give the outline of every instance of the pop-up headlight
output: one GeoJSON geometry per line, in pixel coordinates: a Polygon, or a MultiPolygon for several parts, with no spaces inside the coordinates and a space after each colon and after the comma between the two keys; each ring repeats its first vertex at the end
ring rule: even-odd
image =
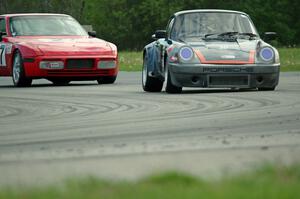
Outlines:
{"type": "Polygon", "coordinates": [[[117,67],[117,63],[116,60],[100,60],[98,63],[97,68],[100,69],[112,69],[117,67]]]}
{"type": "Polygon", "coordinates": [[[64,67],[64,62],[62,61],[41,61],[39,66],[41,70],[42,69],[63,69],[64,67]]]}

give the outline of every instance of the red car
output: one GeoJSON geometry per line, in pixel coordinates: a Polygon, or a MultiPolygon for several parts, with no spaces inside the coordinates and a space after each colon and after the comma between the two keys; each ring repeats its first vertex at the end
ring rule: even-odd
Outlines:
{"type": "Polygon", "coordinates": [[[13,82],[15,86],[30,86],[33,79],[45,78],[57,85],[67,85],[70,81],[81,80],[97,80],[99,84],[105,84],[114,83],[118,73],[118,58],[117,47],[112,43],[96,38],[96,32],[86,32],[78,22],[70,16],[62,14],[9,14],[7,15],[0,15],[0,76],[12,76],[13,82]]]}

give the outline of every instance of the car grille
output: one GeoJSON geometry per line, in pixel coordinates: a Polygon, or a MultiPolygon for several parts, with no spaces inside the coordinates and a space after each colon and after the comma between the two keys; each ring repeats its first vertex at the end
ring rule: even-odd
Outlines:
{"type": "Polygon", "coordinates": [[[92,59],[68,59],[66,62],[66,69],[89,69],[94,67],[94,60],[92,59]]]}
{"type": "Polygon", "coordinates": [[[248,73],[253,72],[253,68],[249,67],[204,67],[203,70],[203,72],[208,73],[248,73]]]}
{"type": "Polygon", "coordinates": [[[209,76],[208,78],[208,82],[210,86],[248,86],[249,84],[249,77],[247,76],[209,76]]]}

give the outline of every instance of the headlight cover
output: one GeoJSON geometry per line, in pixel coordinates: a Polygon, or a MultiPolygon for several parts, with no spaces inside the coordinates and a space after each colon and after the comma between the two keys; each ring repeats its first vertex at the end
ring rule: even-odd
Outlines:
{"type": "Polygon", "coordinates": [[[266,62],[270,62],[270,61],[274,60],[274,56],[275,56],[273,49],[269,47],[264,47],[260,50],[259,54],[260,58],[264,61],[266,62]]]}
{"type": "Polygon", "coordinates": [[[187,46],[182,46],[184,47],[181,47],[178,54],[179,54],[180,61],[181,60],[185,62],[192,60],[194,56],[194,52],[193,49],[187,46]]]}
{"type": "Polygon", "coordinates": [[[39,65],[40,69],[63,69],[64,67],[64,62],[62,61],[41,61],[39,65]]]}
{"type": "Polygon", "coordinates": [[[98,63],[97,68],[100,69],[111,69],[116,68],[117,64],[116,60],[100,60],[98,63]]]}

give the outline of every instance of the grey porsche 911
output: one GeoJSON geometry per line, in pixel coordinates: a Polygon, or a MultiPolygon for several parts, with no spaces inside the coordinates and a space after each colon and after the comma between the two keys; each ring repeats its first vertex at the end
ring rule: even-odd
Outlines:
{"type": "Polygon", "coordinates": [[[263,40],[259,35],[253,23],[248,15],[242,12],[226,10],[188,10],[175,13],[169,20],[166,30],[158,30],[152,37],[155,41],[145,46],[143,53],[143,61],[142,84],[144,91],[151,92],[160,92],[165,84],[166,93],[180,93],[184,87],[225,88],[270,90],[274,90],[278,84],[280,69],[280,64],[278,51],[272,46],[266,42],[273,40],[276,36],[276,32],[265,32],[263,40]]]}

